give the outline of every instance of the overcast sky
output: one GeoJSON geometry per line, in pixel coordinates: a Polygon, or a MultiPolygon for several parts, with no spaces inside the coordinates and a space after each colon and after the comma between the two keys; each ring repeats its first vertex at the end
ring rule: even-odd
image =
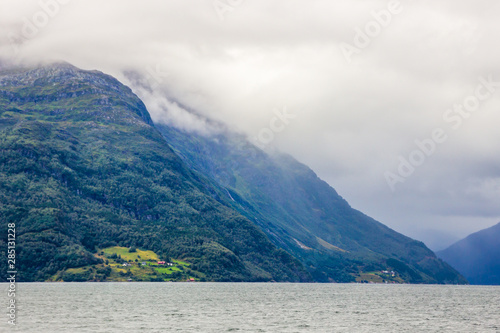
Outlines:
{"type": "Polygon", "coordinates": [[[500,221],[500,13],[500,2],[493,0],[461,1],[408,1],[256,0],[140,1],[48,0],[34,1],[0,0],[0,57],[5,61],[64,60],[84,69],[99,69],[128,83],[126,72],[139,72],[154,89],[151,93],[134,86],[157,121],[167,121],[187,129],[207,132],[205,124],[177,105],[175,101],[209,118],[219,120],[253,138],[258,137],[275,116],[277,110],[293,115],[268,145],[289,153],[312,168],[356,208],[397,230],[439,248],[458,238],[500,221]]]}

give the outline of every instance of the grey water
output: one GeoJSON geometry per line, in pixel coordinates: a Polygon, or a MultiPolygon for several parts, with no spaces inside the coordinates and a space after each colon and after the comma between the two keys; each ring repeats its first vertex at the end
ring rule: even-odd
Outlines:
{"type": "MultiPolygon", "coordinates": [[[[341,284],[211,283],[18,283],[16,297],[17,311],[16,326],[7,325],[7,301],[0,325],[0,332],[68,332],[73,333],[88,332],[119,333],[148,332],[366,332],[500,332],[500,287],[490,286],[393,285],[341,284]]],[[[7,299],[7,284],[0,284],[0,299],[7,299]]]]}

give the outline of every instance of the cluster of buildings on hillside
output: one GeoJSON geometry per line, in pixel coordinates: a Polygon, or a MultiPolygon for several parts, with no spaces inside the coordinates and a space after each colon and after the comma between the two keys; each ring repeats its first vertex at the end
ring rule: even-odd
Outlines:
{"type": "MultiPolygon", "coordinates": [[[[158,265],[173,266],[174,264],[172,263],[168,263],[164,261],[158,261],[157,264],[158,265]]],[[[126,262],[122,264],[122,266],[127,267],[132,265],[131,263],[127,262],[126,262]]],[[[143,266],[147,265],[147,262],[141,262],[142,267],[143,266]]]]}
{"type": "Polygon", "coordinates": [[[393,277],[395,276],[395,272],[394,271],[382,270],[381,272],[382,274],[391,275],[393,277]]]}

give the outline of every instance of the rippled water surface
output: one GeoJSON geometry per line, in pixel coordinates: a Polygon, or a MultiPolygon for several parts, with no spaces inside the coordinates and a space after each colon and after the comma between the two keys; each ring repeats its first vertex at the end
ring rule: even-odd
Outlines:
{"type": "MultiPolygon", "coordinates": [[[[17,285],[18,324],[14,327],[7,325],[7,310],[0,324],[0,332],[107,332],[275,332],[500,332],[500,287],[478,286],[367,285],[351,284],[258,284],[204,283],[21,283],[17,285]]],[[[3,299],[7,300],[7,285],[2,283],[3,299]]]]}

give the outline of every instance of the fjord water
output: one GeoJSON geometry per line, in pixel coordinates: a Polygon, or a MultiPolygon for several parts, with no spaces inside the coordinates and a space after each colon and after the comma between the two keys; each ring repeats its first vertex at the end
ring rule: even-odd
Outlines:
{"type": "MultiPolygon", "coordinates": [[[[17,285],[18,323],[15,327],[7,325],[7,316],[3,317],[0,327],[0,332],[119,332],[123,333],[144,332],[412,332],[500,332],[500,287],[486,286],[398,285],[327,284],[217,283],[21,283],[17,285]]],[[[6,284],[2,284],[3,295],[7,295],[6,284]]]]}

